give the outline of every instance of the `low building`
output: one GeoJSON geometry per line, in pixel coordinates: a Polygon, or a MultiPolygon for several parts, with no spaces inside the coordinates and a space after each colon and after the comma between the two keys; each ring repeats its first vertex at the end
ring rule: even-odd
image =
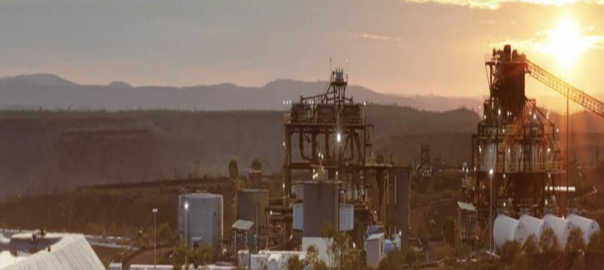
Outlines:
{"type": "Polygon", "coordinates": [[[130,265],[130,270],[172,270],[175,268],[171,265],[152,265],[147,264],[143,265],[144,264],[132,264],[134,265],[130,265]]]}
{"type": "Polygon", "coordinates": [[[263,250],[256,254],[252,254],[251,259],[250,270],[261,270],[265,269],[270,270],[276,270],[283,269],[283,267],[291,257],[296,256],[302,261],[306,259],[306,252],[294,251],[276,251],[263,250]]]}
{"type": "Polygon", "coordinates": [[[377,268],[382,259],[385,257],[384,244],[384,233],[377,233],[379,234],[374,234],[368,237],[366,241],[367,266],[370,267],[377,268]]]}
{"type": "Polygon", "coordinates": [[[458,202],[457,232],[458,240],[458,245],[462,243],[472,247],[477,237],[476,232],[476,222],[477,224],[476,215],[476,210],[474,206],[470,203],[458,202]]]}
{"type": "Polygon", "coordinates": [[[0,268],[4,270],[77,270],[81,269],[98,270],[105,270],[104,266],[91,247],[83,235],[79,234],[36,233],[24,233],[11,236],[9,243],[8,248],[0,249],[0,268]]]}
{"type": "Polygon", "coordinates": [[[249,239],[255,237],[251,230],[254,224],[252,221],[242,220],[238,220],[232,225],[233,241],[233,246],[236,252],[242,249],[246,249],[246,250],[250,248],[250,242],[255,246],[256,242],[254,239],[251,240],[249,239]]]}

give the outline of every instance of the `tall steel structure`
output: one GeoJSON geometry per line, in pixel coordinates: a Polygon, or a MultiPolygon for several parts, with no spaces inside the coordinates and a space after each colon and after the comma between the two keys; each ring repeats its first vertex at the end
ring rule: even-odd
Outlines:
{"type": "Polygon", "coordinates": [[[546,71],[528,60],[525,55],[511,49],[511,45],[505,45],[502,51],[494,49],[485,62],[489,84],[490,96],[483,104],[483,118],[479,124],[477,134],[472,136],[472,158],[475,174],[473,203],[477,206],[479,225],[488,228],[497,212],[505,212],[509,215],[517,217],[524,213],[539,217],[550,211],[560,214],[564,210],[553,201],[563,190],[562,179],[566,169],[561,160],[561,146],[558,140],[559,130],[549,119],[549,115],[539,109],[535,100],[527,98],[525,90],[527,74],[593,112],[604,117],[604,104],[546,71]],[[493,202],[489,203],[492,195],[493,202]]]}
{"type": "MultiPolygon", "coordinates": [[[[409,204],[396,202],[396,175],[408,174],[397,182],[408,184],[409,168],[398,165],[392,160],[387,161],[378,154],[374,156],[373,133],[373,125],[367,122],[364,112],[364,105],[354,102],[353,98],[346,95],[348,77],[340,67],[331,73],[329,83],[323,94],[307,97],[300,97],[299,102],[292,104],[291,110],[284,115],[284,206],[289,212],[292,202],[302,198],[295,198],[292,187],[294,177],[306,181],[318,172],[319,166],[325,171],[327,181],[336,181],[339,186],[339,202],[354,204],[355,229],[352,239],[362,245],[363,235],[368,225],[381,223],[388,233],[403,231],[406,237],[407,225],[397,224],[398,212],[409,204]],[[371,205],[369,195],[370,181],[374,181],[378,193],[377,205],[371,205]]],[[[291,223],[285,225],[284,234],[291,235],[291,223]]],[[[409,196],[399,196],[401,201],[409,196]]],[[[409,221],[406,217],[403,221],[409,221]]]]}

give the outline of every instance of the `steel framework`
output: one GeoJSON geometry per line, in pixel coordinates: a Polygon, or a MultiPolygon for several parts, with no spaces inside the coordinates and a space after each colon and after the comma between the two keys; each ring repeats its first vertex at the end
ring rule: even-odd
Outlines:
{"type": "MultiPolygon", "coordinates": [[[[330,74],[330,81],[323,94],[307,97],[300,97],[299,102],[292,104],[290,111],[284,115],[284,193],[284,207],[291,208],[290,202],[301,198],[295,198],[292,187],[292,177],[306,179],[317,176],[319,165],[329,181],[336,181],[340,182],[340,202],[354,203],[355,229],[352,238],[358,244],[362,244],[363,236],[368,225],[381,224],[387,233],[403,231],[407,234],[407,228],[396,227],[395,198],[394,191],[396,171],[410,169],[395,164],[392,160],[387,162],[378,153],[374,156],[373,133],[373,125],[367,122],[364,112],[365,106],[354,102],[353,98],[346,95],[348,77],[342,69],[337,69],[330,74]],[[374,180],[378,196],[377,205],[372,205],[369,196],[370,180],[374,180]]],[[[284,234],[291,235],[291,224],[285,224],[284,234]]]]}
{"type": "Polygon", "coordinates": [[[495,215],[502,212],[512,216],[517,216],[526,213],[536,216],[543,216],[545,208],[553,207],[556,212],[560,210],[553,204],[547,205],[548,200],[554,202],[560,191],[547,187],[559,186],[562,173],[560,147],[557,137],[558,130],[547,114],[545,114],[538,108],[535,100],[527,98],[525,94],[525,77],[531,64],[524,55],[519,54],[508,45],[502,50],[494,50],[492,55],[488,56],[485,63],[487,70],[490,96],[483,104],[483,119],[478,125],[478,133],[472,136],[472,157],[475,175],[473,203],[477,206],[478,220],[482,228],[487,228],[495,215]],[[491,204],[490,197],[494,198],[491,204]]]}
{"type": "Polygon", "coordinates": [[[562,176],[566,174],[561,162],[561,148],[557,139],[559,131],[549,119],[549,115],[544,113],[538,108],[535,100],[527,98],[525,92],[525,78],[527,74],[564,96],[600,116],[604,118],[604,103],[596,99],[550,73],[528,60],[524,54],[518,54],[516,50],[511,51],[511,45],[506,45],[503,50],[493,50],[492,55],[487,56],[485,61],[490,92],[490,96],[483,104],[484,116],[478,127],[478,133],[472,136],[472,157],[475,174],[474,178],[473,201],[478,207],[478,218],[480,225],[488,227],[495,214],[503,212],[512,216],[529,213],[535,216],[542,216],[545,212],[562,213],[561,207],[556,203],[555,197],[560,197],[562,192],[568,193],[568,179],[566,189],[560,185],[562,176]],[[494,203],[488,201],[492,194],[495,198],[494,203]]]}

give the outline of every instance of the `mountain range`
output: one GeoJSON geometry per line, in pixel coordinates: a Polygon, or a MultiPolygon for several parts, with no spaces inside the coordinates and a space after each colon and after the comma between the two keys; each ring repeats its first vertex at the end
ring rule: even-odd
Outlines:
{"type": "MultiPolygon", "coordinates": [[[[0,78],[0,110],[104,110],[109,111],[132,110],[151,110],[156,109],[205,111],[228,110],[283,110],[290,106],[283,101],[296,101],[302,96],[316,95],[326,90],[327,82],[308,82],[284,79],[272,81],[261,87],[247,87],[228,83],[213,85],[203,85],[183,87],[151,86],[132,86],[125,82],[116,81],[106,85],[86,85],[78,84],[52,74],[32,74],[0,78]]],[[[346,94],[354,97],[355,101],[412,107],[419,110],[444,111],[461,108],[477,108],[480,103],[480,98],[462,97],[446,97],[434,95],[395,95],[381,93],[358,85],[349,85],[346,94]]]]}

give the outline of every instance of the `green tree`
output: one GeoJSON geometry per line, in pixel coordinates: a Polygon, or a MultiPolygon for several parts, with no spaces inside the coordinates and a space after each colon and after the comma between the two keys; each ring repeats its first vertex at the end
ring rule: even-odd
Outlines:
{"type": "Polygon", "coordinates": [[[452,255],[453,250],[450,245],[446,243],[442,243],[441,245],[436,248],[436,253],[438,258],[441,259],[452,256],[453,254],[452,255]]]}
{"type": "Polygon", "coordinates": [[[406,263],[410,266],[412,266],[416,264],[417,261],[418,263],[418,256],[414,249],[408,249],[405,255],[405,263],[406,263]]]}
{"type": "Polygon", "coordinates": [[[586,250],[586,246],[585,242],[583,238],[583,231],[578,227],[574,227],[569,233],[566,244],[565,248],[565,252],[568,253],[574,253],[580,251],[584,251],[586,250]]]}
{"type": "Polygon", "coordinates": [[[536,236],[533,234],[531,234],[525,241],[522,247],[522,252],[523,250],[524,254],[532,256],[533,255],[537,254],[539,251],[538,241],[536,236]]]}
{"type": "Polygon", "coordinates": [[[293,255],[295,256],[290,256],[286,262],[284,263],[287,264],[283,268],[287,270],[304,270],[304,265],[302,261],[301,262],[298,255],[293,255]]]}
{"type": "Polygon", "coordinates": [[[107,231],[108,234],[111,235],[117,235],[119,233],[117,227],[118,226],[114,223],[111,223],[108,228],[107,231]]]}
{"type": "Polygon", "coordinates": [[[327,270],[327,266],[325,262],[321,260],[318,256],[318,251],[315,245],[312,245],[307,248],[307,252],[305,264],[308,270],[327,270]]]}
{"type": "Polygon", "coordinates": [[[406,253],[405,255],[403,251],[397,249],[393,249],[383,260],[381,260],[378,266],[378,270],[393,270],[402,269],[404,264],[405,264],[406,258],[406,253]]]}
{"type": "Polygon", "coordinates": [[[193,250],[193,254],[190,260],[189,261],[193,263],[197,266],[210,264],[214,262],[214,251],[212,246],[211,245],[201,244],[201,245],[193,250]]]}
{"type": "Polygon", "coordinates": [[[587,245],[587,250],[591,252],[604,252],[604,236],[601,231],[598,231],[590,236],[590,238],[588,246],[587,245]]]}
{"type": "Polygon", "coordinates": [[[171,228],[168,222],[159,225],[157,229],[157,241],[164,244],[168,243],[172,243],[175,239],[175,233],[171,228]]]}
{"type": "Polygon", "coordinates": [[[442,229],[443,236],[446,243],[450,245],[451,247],[455,247],[456,237],[456,232],[455,234],[456,228],[455,220],[451,217],[447,217],[444,221],[442,229]]]}
{"type": "Polygon", "coordinates": [[[231,159],[228,166],[229,173],[229,177],[233,180],[237,180],[239,177],[239,169],[237,161],[235,159],[231,159]]]}
{"type": "Polygon", "coordinates": [[[539,246],[540,250],[544,253],[547,253],[555,251],[558,249],[558,241],[557,237],[555,233],[551,227],[544,227],[543,231],[539,240],[539,246]]]}
{"type": "Polygon", "coordinates": [[[572,265],[570,269],[573,270],[582,270],[586,269],[585,260],[584,254],[579,253],[574,259],[572,265]]]}
{"type": "Polygon", "coordinates": [[[345,255],[342,264],[342,269],[356,270],[360,270],[364,269],[364,268],[361,262],[361,258],[360,251],[357,249],[353,247],[353,248],[349,249],[348,253],[345,255]]]}
{"type": "Polygon", "coordinates": [[[334,225],[328,222],[324,222],[323,227],[321,232],[321,236],[329,239],[328,242],[327,253],[330,258],[331,266],[336,269],[341,269],[344,259],[349,252],[352,246],[350,237],[346,234],[341,232],[334,227],[334,225]]]}
{"type": "Polygon", "coordinates": [[[259,158],[255,158],[252,162],[251,164],[251,168],[255,170],[262,170],[262,163],[259,158]]]}
{"type": "Polygon", "coordinates": [[[180,241],[175,244],[174,250],[172,256],[174,269],[182,269],[183,265],[185,265],[185,261],[189,263],[195,262],[190,259],[195,257],[193,250],[189,248],[185,242],[181,241],[180,241]]]}
{"type": "Polygon", "coordinates": [[[515,261],[517,257],[519,257],[522,251],[522,248],[520,242],[516,240],[511,241],[507,240],[506,240],[502,246],[501,249],[501,256],[502,262],[507,263],[511,263],[515,261]]]}

